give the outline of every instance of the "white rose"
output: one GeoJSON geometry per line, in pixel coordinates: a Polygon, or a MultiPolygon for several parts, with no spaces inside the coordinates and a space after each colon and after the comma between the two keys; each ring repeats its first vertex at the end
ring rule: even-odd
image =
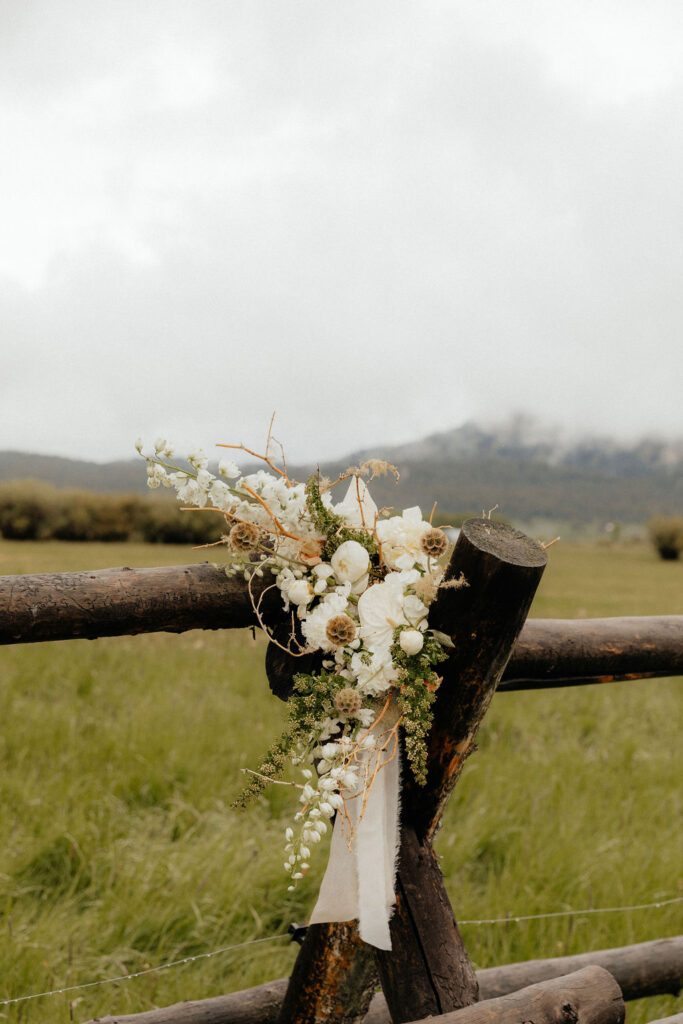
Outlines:
{"type": "Polygon", "coordinates": [[[309,604],[314,595],[314,591],[307,579],[299,579],[292,582],[287,590],[287,597],[292,604],[301,605],[309,604]]]}
{"type": "Polygon", "coordinates": [[[422,649],[424,641],[423,635],[419,630],[413,629],[407,629],[400,632],[399,643],[404,652],[409,655],[415,655],[422,649]]]}
{"type": "Polygon", "coordinates": [[[332,568],[337,579],[341,582],[355,583],[367,573],[369,565],[369,553],[359,542],[351,540],[343,543],[338,547],[331,559],[332,568]]]}

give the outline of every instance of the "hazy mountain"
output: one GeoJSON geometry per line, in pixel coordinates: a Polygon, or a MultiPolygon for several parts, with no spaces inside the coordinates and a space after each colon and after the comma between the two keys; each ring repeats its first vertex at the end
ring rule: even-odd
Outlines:
{"type": "Polygon", "coordinates": [[[102,464],[69,458],[11,451],[0,452],[0,481],[27,479],[36,479],[50,483],[58,487],[89,490],[101,492],[138,492],[147,490],[144,464],[141,459],[124,460],[102,464]]]}
{"type": "MultiPolygon", "coordinates": [[[[382,456],[398,466],[402,477],[397,486],[390,477],[374,480],[372,490],[378,503],[398,507],[420,504],[425,510],[436,500],[441,510],[448,513],[478,512],[498,504],[502,513],[514,521],[543,517],[579,524],[612,520],[638,524],[654,514],[680,513],[683,508],[683,440],[642,439],[630,444],[607,438],[566,439],[522,416],[500,426],[488,428],[472,423],[407,444],[353,453],[340,463],[320,467],[331,476],[367,456],[382,456]]],[[[144,464],[138,459],[105,464],[12,452],[0,453],[0,480],[34,477],[60,486],[105,491],[146,491],[144,464]]],[[[304,479],[314,466],[301,466],[290,469],[296,479],[304,479]]]]}
{"type": "Polygon", "coordinates": [[[672,474],[683,472],[683,439],[671,440],[648,438],[629,443],[603,437],[588,437],[577,439],[563,439],[558,431],[544,427],[526,416],[518,416],[499,426],[487,429],[472,422],[446,432],[433,434],[417,442],[388,449],[387,456],[402,464],[420,462],[453,462],[505,460],[585,470],[613,477],[627,477],[661,473],[672,474]]]}

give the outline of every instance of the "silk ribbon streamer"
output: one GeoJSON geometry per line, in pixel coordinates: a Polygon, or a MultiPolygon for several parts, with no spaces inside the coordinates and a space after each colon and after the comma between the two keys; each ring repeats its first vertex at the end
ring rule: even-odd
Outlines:
{"type": "Polygon", "coordinates": [[[340,922],[358,919],[361,940],[380,949],[391,949],[389,925],[395,902],[394,888],[399,834],[400,754],[396,745],[396,729],[397,713],[393,700],[382,720],[386,725],[374,749],[358,754],[363,781],[373,780],[364,805],[363,782],[356,793],[346,797],[346,813],[338,811],[332,835],[329,861],[310,923],[340,922]],[[376,765],[382,766],[375,774],[376,765]]]}

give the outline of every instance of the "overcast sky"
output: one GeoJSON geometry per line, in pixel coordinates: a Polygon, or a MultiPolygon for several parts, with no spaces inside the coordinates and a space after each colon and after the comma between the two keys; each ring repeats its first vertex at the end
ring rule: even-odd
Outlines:
{"type": "Polygon", "coordinates": [[[135,437],[169,436],[181,447],[232,440],[261,444],[272,411],[291,458],[330,457],[357,448],[409,440],[474,419],[486,424],[521,409],[568,430],[683,435],[683,4],[678,0],[449,0],[144,0],[0,0],[0,447],[102,459],[133,455],[135,437]]]}

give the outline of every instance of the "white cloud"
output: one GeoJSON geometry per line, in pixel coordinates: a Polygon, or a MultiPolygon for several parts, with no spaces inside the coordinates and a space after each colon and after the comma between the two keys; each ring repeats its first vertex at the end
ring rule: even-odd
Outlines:
{"type": "Polygon", "coordinates": [[[526,1],[510,8],[480,0],[459,5],[272,3],[74,3],[59,6],[15,1],[10,29],[0,43],[0,119],[9,159],[0,166],[0,310],[4,374],[0,384],[0,446],[106,457],[125,455],[137,434],[173,436],[179,443],[259,438],[276,408],[279,433],[295,456],[339,454],[368,444],[407,440],[476,415],[493,420],[520,407],[571,426],[631,433],[653,429],[681,431],[681,197],[683,147],[674,131],[683,107],[677,4],[651,3],[644,26],[641,5],[526,1]]]}

